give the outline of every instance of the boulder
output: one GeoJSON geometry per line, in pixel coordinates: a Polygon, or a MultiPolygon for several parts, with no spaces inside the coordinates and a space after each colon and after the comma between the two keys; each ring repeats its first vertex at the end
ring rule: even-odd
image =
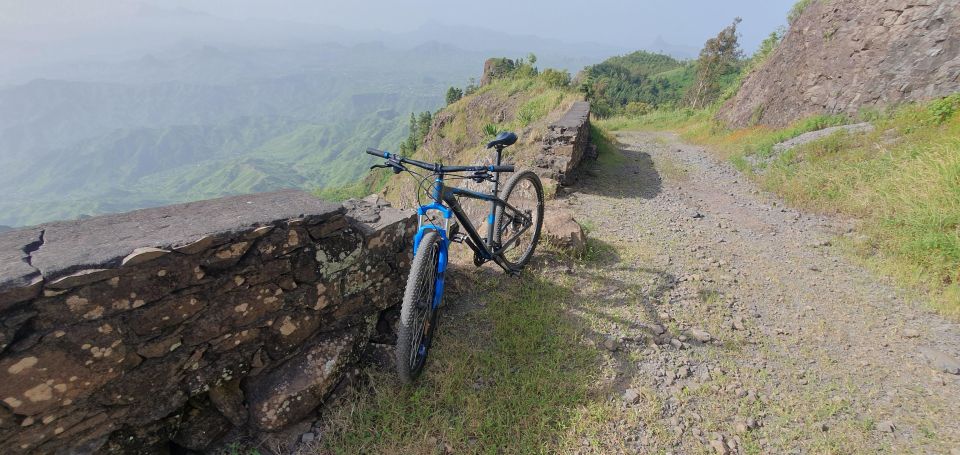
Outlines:
{"type": "Polygon", "coordinates": [[[346,364],[358,337],[357,331],[346,331],[318,341],[304,349],[300,355],[293,358],[271,372],[251,379],[246,388],[250,414],[250,424],[256,429],[268,431],[276,431],[301,420],[317,407],[336,384],[341,368],[346,364]]]}
{"type": "Polygon", "coordinates": [[[580,225],[575,219],[573,209],[557,207],[552,209],[548,208],[545,213],[542,234],[544,240],[550,244],[569,251],[578,252],[582,252],[586,246],[586,235],[580,225]]]}

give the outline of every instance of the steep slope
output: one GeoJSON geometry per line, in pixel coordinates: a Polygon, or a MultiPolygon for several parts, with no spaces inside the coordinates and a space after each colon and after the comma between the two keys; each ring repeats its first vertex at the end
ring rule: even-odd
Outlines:
{"type": "MultiPolygon", "coordinates": [[[[424,161],[440,161],[450,164],[492,164],[496,154],[483,146],[499,131],[513,131],[519,136],[518,142],[504,151],[503,163],[516,164],[518,168],[534,168],[536,158],[542,151],[548,125],[561,118],[574,102],[584,98],[566,84],[554,84],[542,74],[528,77],[510,77],[493,81],[438,112],[424,141],[413,156],[424,161]]],[[[414,190],[416,183],[405,175],[390,178],[382,193],[397,206],[412,207],[416,205],[414,190]]],[[[463,204],[471,215],[483,213],[480,204],[467,200],[463,204]]],[[[469,187],[471,182],[459,180],[458,184],[469,187]]]]}
{"type": "Polygon", "coordinates": [[[863,109],[943,96],[960,90],[960,0],[937,0],[924,2],[909,0],[813,0],[795,21],[782,42],[764,63],[746,79],[739,91],[720,111],[719,117],[732,126],[742,127],[757,123],[774,126],[783,126],[803,117],[816,114],[856,114],[863,109]]]}

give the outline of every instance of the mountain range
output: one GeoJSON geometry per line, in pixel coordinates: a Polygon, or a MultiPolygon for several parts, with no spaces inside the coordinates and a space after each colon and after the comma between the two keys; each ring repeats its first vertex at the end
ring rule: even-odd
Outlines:
{"type": "MultiPolygon", "coordinates": [[[[16,14],[0,14],[0,57],[15,64],[0,67],[0,203],[0,225],[22,226],[50,221],[228,195],[293,187],[313,190],[350,184],[366,173],[364,147],[395,148],[407,134],[409,114],[441,108],[447,87],[463,86],[480,73],[485,58],[495,55],[519,57],[536,52],[539,65],[577,70],[623,50],[596,43],[570,43],[523,34],[505,34],[474,27],[455,27],[429,22],[409,32],[353,31],[337,27],[293,22],[233,20],[179,8],[167,8],[136,2],[94,0],[82,6],[62,1],[62,9],[74,16],[61,24],[11,21],[16,14]]],[[[9,8],[30,10],[31,4],[0,4],[0,13],[9,8]]]]}

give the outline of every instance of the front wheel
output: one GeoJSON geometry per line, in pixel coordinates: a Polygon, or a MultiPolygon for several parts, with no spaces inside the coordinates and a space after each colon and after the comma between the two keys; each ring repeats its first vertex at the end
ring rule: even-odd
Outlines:
{"type": "Polygon", "coordinates": [[[514,270],[518,271],[525,266],[532,256],[539,240],[544,216],[544,198],[542,185],[538,176],[531,171],[523,171],[513,176],[508,182],[505,187],[502,198],[508,205],[498,207],[495,234],[495,242],[502,250],[501,254],[504,261],[514,270]]]}
{"type": "Polygon", "coordinates": [[[438,305],[434,305],[442,240],[436,231],[429,231],[422,237],[413,260],[407,282],[401,309],[396,350],[396,364],[399,377],[403,383],[410,383],[418,377],[424,366],[437,322],[438,305]]]}

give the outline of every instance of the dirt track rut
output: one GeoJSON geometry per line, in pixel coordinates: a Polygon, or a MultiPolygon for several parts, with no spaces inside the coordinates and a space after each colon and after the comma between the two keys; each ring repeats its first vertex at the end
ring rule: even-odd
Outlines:
{"type": "Polygon", "coordinates": [[[845,237],[855,235],[850,222],[799,212],[760,190],[749,179],[700,148],[682,143],[671,133],[620,133],[621,157],[606,157],[588,166],[579,182],[565,197],[595,240],[597,266],[572,270],[583,298],[602,302],[590,310],[600,333],[607,333],[613,372],[606,380],[624,393],[625,407],[653,399],[662,404],[637,427],[621,428],[636,451],[775,453],[960,453],[960,377],[942,370],[960,351],[960,326],[925,309],[924,304],[864,269],[839,251],[845,237]]]}

